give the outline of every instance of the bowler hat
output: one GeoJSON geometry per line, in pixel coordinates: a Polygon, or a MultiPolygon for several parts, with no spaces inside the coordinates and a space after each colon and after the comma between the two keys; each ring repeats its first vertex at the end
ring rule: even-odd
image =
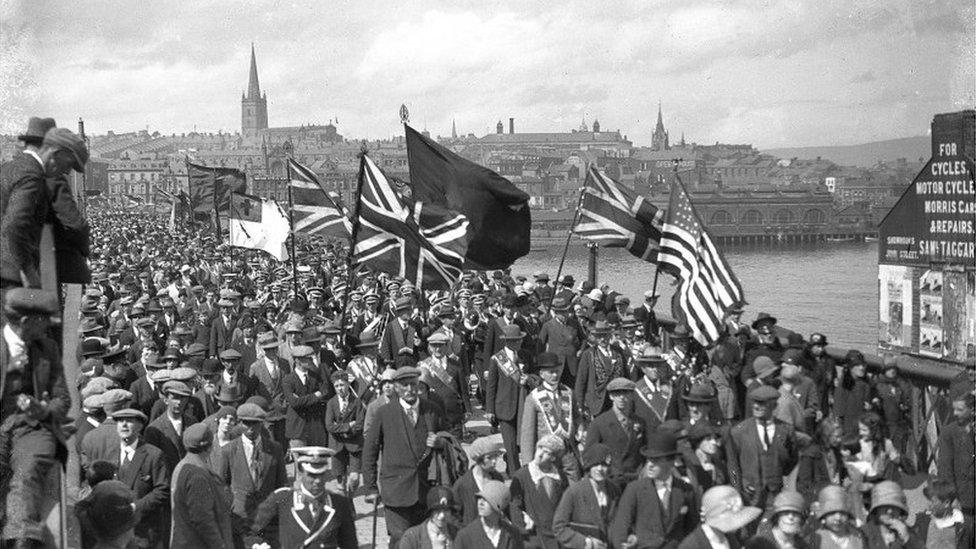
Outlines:
{"type": "Polygon", "coordinates": [[[507,340],[511,340],[520,339],[524,338],[526,334],[520,330],[519,326],[515,324],[510,324],[503,327],[502,330],[501,339],[507,340]]]}
{"type": "Polygon", "coordinates": [[[82,344],[82,356],[86,357],[102,355],[104,352],[103,346],[100,340],[96,338],[86,338],[82,344]]]}
{"type": "Polygon", "coordinates": [[[219,375],[223,369],[218,360],[211,358],[206,358],[202,363],[200,367],[200,375],[204,376],[208,376],[219,375]]]}
{"type": "Polygon", "coordinates": [[[562,366],[562,362],[560,358],[557,354],[550,352],[543,352],[538,355],[536,362],[537,368],[541,370],[555,368],[562,366]]]}
{"type": "Polygon", "coordinates": [[[760,312],[755,319],[752,324],[752,328],[758,330],[761,324],[775,325],[777,321],[776,317],[764,312],[760,312]]]}
{"type": "Polygon", "coordinates": [[[644,457],[650,459],[676,456],[679,453],[677,448],[678,438],[670,433],[658,431],[651,434],[648,438],[646,445],[642,448],[641,452],[644,457]]]}
{"type": "Polygon", "coordinates": [[[56,127],[56,121],[52,118],[30,117],[28,123],[27,130],[22,134],[18,136],[18,140],[30,144],[41,145],[46,134],[49,130],[56,127]]]}
{"type": "Polygon", "coordinates": [[[136,519],[135,508],[136,494],[123,482],[112,479],[107,479],[95,484],[91,492],[82,505],[82,515],[97,538],[110,539],[117,538],[134,527],[136,519]]]}
{"type": "Polygon", "coordinates": [[[711,386],[702,383],[692,385],[687,394],[686,394],[681,397],[687,402],[694,403],[708,403],[713,401],[717,398],[714,391],[711,386]]]}
{"type": "Polygon", "coordinates": [[[567,287],[571,287],[575,284],[575,280],[573,276],[568,274],[562,276],[559,281],[559,283],[567,287]]]}

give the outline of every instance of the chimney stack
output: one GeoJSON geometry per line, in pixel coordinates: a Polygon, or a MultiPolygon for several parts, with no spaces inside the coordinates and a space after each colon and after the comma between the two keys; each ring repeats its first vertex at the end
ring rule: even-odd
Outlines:
{"type": "Polygon", "coordinates": [[[509,122],[509,132],[510,134],[514,134],[514,118],[512,117],[510,117],[509,122]]]}

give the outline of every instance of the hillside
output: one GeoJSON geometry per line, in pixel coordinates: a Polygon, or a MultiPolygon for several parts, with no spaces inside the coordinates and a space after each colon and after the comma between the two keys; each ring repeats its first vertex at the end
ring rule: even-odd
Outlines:
{"type": "Polygon", "coordinates": [[[867,168],[873,166],[880,160],[893,161],[899,158],[905,158],[911,161],[922,157],[927,160],[930,156],[931,150],[931,140],[929,136],[915,136],[848,146],[823,146],[767,149],[761,152],[781,158],[815,159],[819,156],[840,165],[858,166],[867,168]]]}

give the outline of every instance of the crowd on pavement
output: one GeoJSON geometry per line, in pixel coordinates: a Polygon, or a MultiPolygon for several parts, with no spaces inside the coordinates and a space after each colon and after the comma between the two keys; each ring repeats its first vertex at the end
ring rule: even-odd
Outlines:
{"type": "Polygon", "coordinates": [[[658,322],[656,288],[632,298],[566,274],[553,281],[547,272],[467,271],[450,291],[427,291],[391,273],[348,268],[345,243],[301,237],[294,264],[223,244],[210,226],[179,224],[117,206],[90,207],[86,218],[63,224],[58,252],[73,250],[91,270],[76,281],[84,284],[78,349],[63,349],[50,336],[50,318],[63,308],[57,292],[41,289],[34,225],[58,221],[50,181],[84,165],[88,155],[78,137],[57,127],[39,131],[31,120],[25,152],[3,166],[3,251],[2,426],[0,430],[3,541],[15,547],[42,547],[40,487],[47,472],[74,450],[81,459],[83,498],[76,507],[85,547],[224,548],[359,547],[352,496],[365,493],[382,508],[391,547],[412,548],[818,548],[973,547],[975,394],[969,377],[949,388],[952,410],[939,436],[935,475],[926,483],[927,511],[911,514],[901,480],[916,473],[917,454],[911,428],[912,388],[893,363],[874,373],[857,350],[836,361],[826,353],[827,336],[783,331],[774,317],[761,311],[751,323],[742,321],[745,303],[729,312],[720,344],[705,350],[683,325],[658,322]],[[68,390],[60,356],[74,352],[80,365],[77,387],[68,390]],[[82,412],[70,424],[67,415],[76,388],[82,412]],[[487,419],[490,433],[470,430],[472,417],[487,419]]]}

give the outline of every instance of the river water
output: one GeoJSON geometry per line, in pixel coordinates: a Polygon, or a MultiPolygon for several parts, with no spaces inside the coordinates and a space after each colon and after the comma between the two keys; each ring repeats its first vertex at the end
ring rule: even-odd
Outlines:
{"type": "MultiPolygon", "coordinates": [[[[743,286],[748,305],[742,319],[750,321],[760,312],[767,312],[778,318],[779,324],[807,336],[814,332],[824,332],[831,345],[876,353],[878,337],[877,243],[848,242],[769,247],[724,247],[723,252],[743,286]]],[[[652,287],[656,265],[641,261],[620,248],[600,248],[598,264],[598,281],[631,298],[633,307],[642,303],[642,293],[652,287]]],[[[513,265],[512,274],[530,275],[536,271],[546,271],[554,279],[563,247],[555,245],[544,250],[531,252],[513,265]]],[[[569,248],[563,272],[574,276],[578,285],[587,275],[588,250],[577,242],[569,248]]],[[[662,273],[658,282],[658,289],[662,296],[658,303],[658,312],[670,315],[670,299],[674,291],[672,276],[662,273]]]]}

